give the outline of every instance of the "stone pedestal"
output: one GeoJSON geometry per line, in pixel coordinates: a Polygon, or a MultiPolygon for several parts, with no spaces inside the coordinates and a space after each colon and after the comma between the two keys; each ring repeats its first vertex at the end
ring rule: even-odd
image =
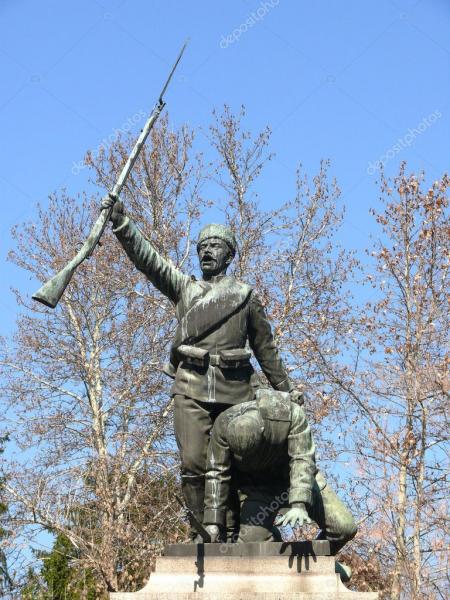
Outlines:
{"type": "Polygon", "coordinates": [[[316,542],[227,544],[176,545],[166,547],[164,555],[156,560],[155,569],[146,585],[141,591],[133,593],[110,593],[111,600],[373,600],[378,599],[378,593],[362,593],[349,591],[341,582],[340,577],[335,571],[335,558],[330,554],[328,541],[314,541],[316,542]]]}

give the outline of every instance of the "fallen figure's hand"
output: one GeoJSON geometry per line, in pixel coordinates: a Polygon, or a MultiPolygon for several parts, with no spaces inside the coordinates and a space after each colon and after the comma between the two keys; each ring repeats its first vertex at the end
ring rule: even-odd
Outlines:
{"type": "Polygon", "coordinates": [[[305,504],[298,504],[298,505],[289,509],[285,515],[280,515],[275,522],[275,525],[283,527],[288,526],[288,525],[293,528],[299,526],[311,523],[312,521],[308,514],[305,504]]]}

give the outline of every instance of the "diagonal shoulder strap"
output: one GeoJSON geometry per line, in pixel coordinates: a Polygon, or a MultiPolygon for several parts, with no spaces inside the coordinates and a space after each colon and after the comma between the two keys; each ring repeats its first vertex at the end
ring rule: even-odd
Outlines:
{"type": "Polygon", "coordinates": [[[225,277],[215,285],[189,309],[182,319],[180,323],[179,329],[181,333],[177,340],[177,345],[184,343],[194,343],[206,335],[213,330],[219,327],[244,306],[248,300],[252,291],[251,286],[237,281],[233,278],[229,277],[225,277]]]}

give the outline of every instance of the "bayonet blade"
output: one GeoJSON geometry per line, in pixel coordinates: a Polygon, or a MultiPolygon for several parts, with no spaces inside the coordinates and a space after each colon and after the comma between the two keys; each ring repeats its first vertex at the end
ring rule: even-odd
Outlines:
{"type": "Polygon", "coordinates": [[[176,69],[181,59],[184,52],[189,41],[189,39],[187,39],[184,44],[173,67],[163,88],[159,97],[159,104],[163,103],[163,97],[167,88],[176,69]]]}

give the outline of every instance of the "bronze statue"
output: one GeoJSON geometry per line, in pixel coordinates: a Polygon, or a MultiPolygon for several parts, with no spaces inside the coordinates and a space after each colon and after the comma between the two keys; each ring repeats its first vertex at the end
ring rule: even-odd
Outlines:
{"type": "MultiPolygon", "coordinates": [[[[197,248],[200,265],[203,276],[202,281],[184,274],[168,261],[161,257],[128,216],[115,195],[111,194],[102,200],[102,208],[111,212],[114,232],[131,260],[175,306],[178,326],[172,348],[168,373],[174,380],[172,391],[174,398],[174,427],[181,458],[181,472],[182,488],[186,503],[200,522],[203,518],[204,484],[207,450],[211,428],[219,414],[231,405],[252,400],[255,393],[251,383],[254,370],[250,361],[251,353],[246,349],[247,341],[272,387],[299,396],[289,378],[273,339],[271,328],[262,305],[254,291],[250,286],[226,274],[236,252],[236,240],[230,228],[222,225],[212,224],[203,228],[199,236],[197,248]]],[[[191,536],[194,541],[198,532],[192,527],[191,536]]],[[[229,531],[233,530],[233,520],[230,514],[229,531]]]]}
{"type": "Polygon", "coordinates": [[[230,492],[230,484],[233,477],[238,492],[240,505],[240,522],[238,542],[277,541],[281,539],[275,525],[294,526],[315,521],[322,530],[319,539],[329,539],[332,554],[336,553],[356,534],[357,528],[351,513],[330,487],[316,466],[314,444],[303,408],[292,400],[288,394],[266,389],[258,389],[254,400],[228,408],[217,419],[212,430],[207,463],[204,524],[213,541],[219,541],[224,538],[224,517],[230,492]],[[279,510],[286,506],[290,507],[286,514],[274,522],[279,510]]]}

